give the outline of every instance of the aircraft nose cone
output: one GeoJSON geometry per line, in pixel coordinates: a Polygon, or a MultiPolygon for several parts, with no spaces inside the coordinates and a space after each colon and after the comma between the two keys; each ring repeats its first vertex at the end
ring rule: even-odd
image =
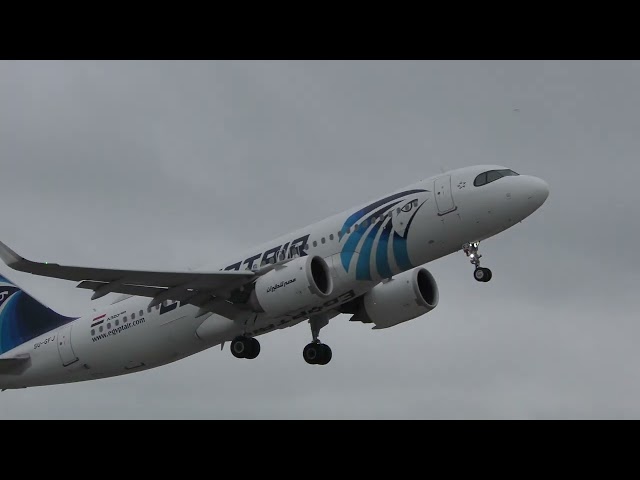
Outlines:
{"type": "Polygon", "coordinates": [[[539,178],[535,177],[530,177],[527,179],[528,187],[528,200],[535,204],[535,208],[539,208],[547,200],[550,191],[549,186],[547,182],[539,178]]]}
{"type": "Polygon", "coordinates": [[[535,195],[541,203],[544,203],[547,199],[549,195],[550,191],[549,186],[547,182],[539,178],[535,178],[536,183],[535,187],[535,195]]]}

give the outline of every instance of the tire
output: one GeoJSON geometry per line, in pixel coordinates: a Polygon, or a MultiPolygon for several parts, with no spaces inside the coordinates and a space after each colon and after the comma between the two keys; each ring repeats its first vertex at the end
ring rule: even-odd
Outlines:
{"type": "Polygon", "coordinates": [[[322,343],[321,347],[322,347],[321,351],[322,353],[321,358],[318,364],[321,365],[325,365],[329,363],[331,361],[332,357],[332,352],[331,348],[327,345],[322,343]]]}
{"type": "Polygon", "coordinates": [[[248,338],[248,342],[247,342],[249,346],[246,357],[244,358],[250,359],[254,359],[259,355],[260,351],[260,344],[258,340],[252,337],[248,338]]]}
{"type": "Polygon", "coordinates": [[[308,364],[312,365],[316,365],[322,357],[322,351],[320,345],[321,344],[311,343],[306,345],[303,351],[303,357],[308,364]]]}

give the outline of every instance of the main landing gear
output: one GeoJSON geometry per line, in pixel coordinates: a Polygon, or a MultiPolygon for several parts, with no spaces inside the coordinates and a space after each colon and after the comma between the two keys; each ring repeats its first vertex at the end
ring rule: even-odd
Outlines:
{"type": "Polygon", "coordinates": [[[303,357],[308,364],[315,365],[325,365],[329,363],[332,357],[332,352],[329,346],[321,343],[318,337],[320,329],[328,324],[328,318],[321,316],[314,316],[309,319],[313,338],[313,342],[305,346],[303,350],[303,357]]]}
{"type": "MultiPolygon", "coordinates": [[[[313,337],[313,341],[304,347],[303,352],[303,357],[308,364],[315,365],[326,365],[332,360],[332,352],[329,346],[320,342],[318,338],[320,329],[327,325],[332,315],[313,315],[309,320],[313,337]]],[[[260,344],[256,338],[239,335],[232,340],[230,347],[232,354],[237,358],[254,359],[260,354],[260,344]]]]}
{"type": "Polygon", "coordinates": [[[486,282],[490,281],[492,277],[492,273],[490,269],[482,267],[480,267],[480,259],[482,256],[478,251],[479,246],[479,242],[471,242],[463,245],[463,250],[466,255],[470,260],[471,263],[475,266],[474,275],[475,280],[482,282],[486,282]]]}
{"type": "Polygon", "coordinates": [[[256,338],[243,336],[237,336],[231,343],[230,349],[233,355],[237,358],[255,359],[259,355],[260,351],[260,344],[256,338]]]}

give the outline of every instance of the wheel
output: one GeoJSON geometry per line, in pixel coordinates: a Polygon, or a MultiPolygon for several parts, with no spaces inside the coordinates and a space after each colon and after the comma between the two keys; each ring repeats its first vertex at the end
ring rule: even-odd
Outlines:
{"type": "Polygon", "coordinates": [[[245,358],[250,359],[254,359],[259,355],[260,351],[260,344],[258,340],[252,337],[252,338],[247,339],[249,340],[249,348],[245,357],[245,358]]]}
{"type": "Polygon", "coordinates": [[[477,281],[482,282],[487,282],[491,279],[492,275],[491,271],[487,268],[477,267],[474,272],[474,277],[477,281]]]}
{"type": "Polygon", "coordinates": [[[318,343],[310,343],[304,348],[303,352],[303,356],[305,360],[308,364],[315,365],[325,365],[329,363],[332,357],[332,352],[329,346],[324,344],[318,343]]]}
{"type": "Polygon", "coordinates": [[[332,352],[329,346],[325,344],[321,344],[322,349],[321,352],[322,353],[321,358],[318,364],[322,365],[326,365],[327,364],[331,361],[332,357],[332,352]]]}
{"type": "Polygon", "coordinates": [[[303,357],[308,364],[314,365],[319,363],[319,361],[322,357],[322,344],[316,343],[307,344],[303,350],[303,357]]]}
{"type": "Polygon", "coordinates": [[[252,339],[246,337],[240,336],[234,339],[231,344],[231,351],[233,355],[237,358],[246,358],[247,354],[251,353],[251,343],[250,343],[252,339]]]}

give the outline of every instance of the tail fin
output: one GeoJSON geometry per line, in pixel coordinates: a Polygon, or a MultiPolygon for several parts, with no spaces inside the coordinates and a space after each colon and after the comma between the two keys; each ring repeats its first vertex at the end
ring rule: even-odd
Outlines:
{"type": "Polygon", "coordinates": [[[29,295],[5,277],[0,274],[0,355],[30,340],[59,327],[76,319],[58,314],[29,295]]]}

